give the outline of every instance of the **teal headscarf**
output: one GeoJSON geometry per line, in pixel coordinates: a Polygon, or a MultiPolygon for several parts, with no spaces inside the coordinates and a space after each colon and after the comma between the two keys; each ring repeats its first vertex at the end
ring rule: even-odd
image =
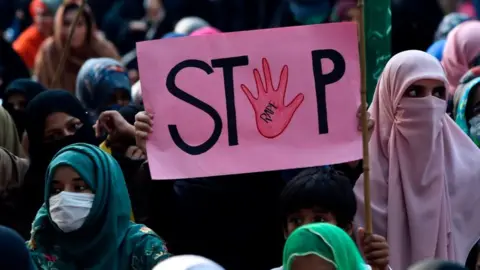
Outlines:
{"type": "MultiPolygon", "coordinates": [[[[68,146],[59,151],[51,162],[47,170],[45,185],[45,202],[34,220],[31,239],[28,244],[35,262],[46,269],[83,269],[87,268],[92,270],[109,269],[130,269],[132,264],[132,256],[135,252],[136,245],[142,241],[143,236],[155,234],[141,224],[130,223],[130,215],[131,205],[128,192],[122,172],[118,164],[111,156],[95,146],[81,143],[68,146]],[[92,208],[84,224],[79,230],[68,233],[63,232],[52,222],[48,209],[52,182],[55,171],[59,166],[70,166],[75,170],[92,190],[95,196],[92,208]]],[[[158,254],[158,257],[165,255],[165,254],[158,254]]]]}
{"type": "Polygon", "coordinates": [[[338,270],[357,270],[364,269],[364,262],[355,244],[349,235],[339,227],[326,223],[313,223],[301,227],[295,230],[288,238],[284,247],[283,260],[283,269],[290,270],[295,257],[311,255],[316,255],[329,262],[338,270]]]}
{"type": "MultiPolygon", "coordinates": [[[[478,147],[480,147],[480,142],[473,136],[471,136],[469,126],[467,122],[466,115],[466,110],[471,90],[480,83],[480,77],[474,77],[476,75],[469,71],[465,77],[468,75],[472,76],[472,78],[461,87],[461,89],[457,89],[456,95],[458,95],[457,102],[458,102],[455,107],[455,121],[460,128],[469,136],[478,147]]],[[[465,80],[467,79],[469,78],[465,78],[465,80]]]]}

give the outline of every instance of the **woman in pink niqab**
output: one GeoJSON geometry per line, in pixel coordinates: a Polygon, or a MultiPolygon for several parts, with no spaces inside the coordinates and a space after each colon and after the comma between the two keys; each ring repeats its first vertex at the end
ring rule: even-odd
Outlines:
{"type": "MultiPolygon", "coordinates": [[[[369,111],[376,124],[369,146],[371,161],[371,202],[374,233],[382,235],[387,238],[390,248],[390,264],[393,269],[407,269],[410,264],[429,258],[434,258],[450,260],[464,264],[470,250],[480,236],[480,211],[477,210],[480,203],[480,151],[446,114],[446,78],[441,65],[434,57],[420,51],[406,51],[393,56],[386,66],[378,83],[371,107],[369,111]]],[[[358,204],[356,220],[360,225],[364,225],[364,205],[363,194],[364,180],[362,175],[354,186],[358,204]]]]}
{"type": "Polygon", "coordinates": [[[480,21],[469,21],[459,25],[452,30],[447,37],[442,58],[442,64],[445,70],[448,83],[448,89],[452,97],[453,96],[459,84],[462,77],[471,67],[475,65],[474,60],[480,56],[480,21]]]}

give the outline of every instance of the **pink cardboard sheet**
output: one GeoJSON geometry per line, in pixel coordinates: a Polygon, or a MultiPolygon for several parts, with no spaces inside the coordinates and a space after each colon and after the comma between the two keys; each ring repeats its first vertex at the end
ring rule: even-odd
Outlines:
{"type": "Polygon", "coordinates": [[[357,34],[357,26],[353,23],[338,23],[219,34],[202,36],[140,42],[137,47],[143,98],[146,110],[154,114],[153,132],[147,143],[149,165],[153,179],[181,179],[298,168],[346,162],[361,158],[361,134],[357,129],[356,111],[360,103],[360,71],[357,34]]]}

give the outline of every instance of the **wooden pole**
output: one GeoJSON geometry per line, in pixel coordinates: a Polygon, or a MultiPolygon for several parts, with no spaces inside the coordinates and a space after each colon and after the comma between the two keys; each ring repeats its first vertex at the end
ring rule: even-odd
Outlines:
{"type": "Polygon", "coordinates": [[[366,234],[372,234],[372,217],[370,193],[370,188],[369,147],[368,149],[369,141],[369,135],[367,113],[368,106],[367,101],[367,88],[366,65],[366,57],[365,44],[366,42],[365,37],[364,2],[365,0],[358,0],[358,5],[360,17],[358,23],[359,47],[361,78],[361,118],[362,128],[363,150],[363,164],[364,186],[365,227],[366,234]]]}
{"type": "Polygon", "coordinates": [[[71,42],[77,25],[84,10],[86,5],[86,0],[82,0],[80,4],[77,12],[73,22],[72,23],[69,30],[69,34],[65,43],[60,60],[60,61],[59,65],[58,65],[54,76],[52,82],[52,86],[55,87],[63,72],[66,62],[67,58],[68,60],[71,44],[71,42]]]}

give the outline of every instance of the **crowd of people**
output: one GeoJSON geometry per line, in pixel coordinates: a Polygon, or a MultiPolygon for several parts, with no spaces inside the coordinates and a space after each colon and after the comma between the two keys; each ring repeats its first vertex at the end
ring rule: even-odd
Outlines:
{"type": "Polygon", "coordinates": [[[24,270],[28,269],[217,270],[248,270],[391,269],[480,269],[480,215],[475,204],[480,201],[480,166],[475,165],[480,159],[480,23],[477,19],[480,0],[392,0],[392,56],[380,76],[368,114],[371,203],[374,233],[367,233],[364,192],[363,160],[319,167],[156,182],[150,175],[146,146],[157,116],[144,109],[135,46],[138,41],[208,35],[220,35],[224,32],[358,20],[356,0],[91,0],[84,7],[81,0],[0,0],[0,230],[0,269],[24,270]]]}

